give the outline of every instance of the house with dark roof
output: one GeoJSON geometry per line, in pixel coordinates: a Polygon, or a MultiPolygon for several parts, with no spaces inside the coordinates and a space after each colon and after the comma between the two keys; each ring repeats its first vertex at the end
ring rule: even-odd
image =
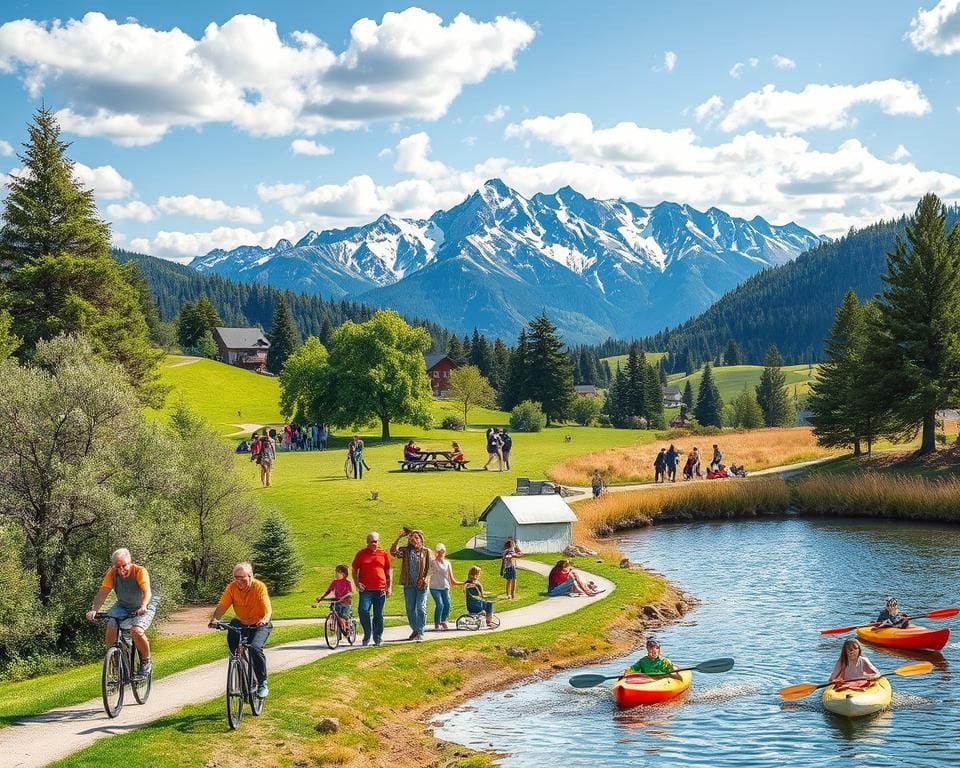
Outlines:
{"type": "Polygon", "coordinates": [[[259,328],[246,328],[214,327],[213,336],[219,351],[218,357],[223,362],[249,369],[256,370],[265,366],[270,343],[259,328]]]}
{"type": "Polygon", "coordinates": [[[450,372],[458,367],[454,360],[447,355],[443,354],[430,354],[425,356],[425,365],[434,398],[443,398],[447,396],[450,372]]]}
{"type": "Polygon", "coordinates": [[[663,407],[668,408],[680,408],[683,404],[683,396],[681,390],[676,386],[672,385],[662,386],[663,407]]]}
{"type": "Polygon", "coordinates": [[[585,385],[574,385],[574,391],[577,396],[595,398],[599,397],[599,393],[595,385],[589,384],[585,385]]]}

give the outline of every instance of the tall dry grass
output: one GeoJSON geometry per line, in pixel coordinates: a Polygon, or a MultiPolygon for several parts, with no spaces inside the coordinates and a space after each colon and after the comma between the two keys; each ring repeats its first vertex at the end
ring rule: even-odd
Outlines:
{"type": "Polygon", "coordinates": [[[793,483],[794,501],[802,514],[877,517],[948,522],[960,522],[960,478],[928,479],[921,477],[870,472],[850,476],[821,474],[814,474],[799,479],[793,483]]]}
{"type": "Polygon", "coordinates": [[[702,468],[705,473],[712,455],[712,444],[717,443],[723,453],[725,464],[744,464],[748,471],[839,455],[846,451],[818,446],[809,427],[798,427],[730,432],[708,437],[689,436],[591,453],[570,459],[550,468],[547,472],[548,478],[565,485],[588,486],[594,470],[598,468],[607,483],[645,482],[654,479],[653,462],[660,448],[667,448],[672,442],[681,454],[678,477],[682,471],[686,455],[694,447],[700,447],[702,468]]]}
{"type": "Polygon", "coordinates": [[[718,519],[780,514],[786,512],[790,503],[790,494],[786,483],[779,477],[765,477],[740,481],[714,481],[643,490],[608,493],[598,498],[577,503],[575,507],[580,532],[591,537],[602,537],[615,531],[647,526],[656,521],[691,519],[718,519]]]}

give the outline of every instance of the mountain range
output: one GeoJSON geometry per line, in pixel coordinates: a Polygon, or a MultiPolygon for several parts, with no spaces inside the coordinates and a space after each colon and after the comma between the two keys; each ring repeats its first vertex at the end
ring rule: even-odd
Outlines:
{"type": "Polygon", "coordinates": [[[824,239],[793,223],[774,227],[758,215],[749,221],[713,208],[703,211],[668,201],[648,208],[628,201],[590,199],[569,187],[526,198],[494,178],[457,205],[421,221],[384,216],[363,226],[309,233],[295,243],[282,239],[274,247],[242,246],[229,251],[217,249],[190,262],[193,269],[234,279],[393,308],[407,315],[425,317],[463,334],[478,328],[485,334],[512,340],[529,319],[545,310],[569,343],[595,342],[608,336],[630,338],[674,326],[703,311],[727,291],[763,269],[787,263],[824,239]]]}

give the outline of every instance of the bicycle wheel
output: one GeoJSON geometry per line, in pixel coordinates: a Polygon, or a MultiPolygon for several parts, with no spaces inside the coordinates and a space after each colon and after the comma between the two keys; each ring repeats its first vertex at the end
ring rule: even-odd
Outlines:
{"type": "Polygon", "coordinates": [[[355,476],[353,463],[348,456],[344,464],[344,472],[347,479],[354,479],[355,476]]]}
{"type": "Polygon", "coordinates": [[[143,665],[143,659],[138,648],[134,646],[131,654],[132,658],[131,668],[131,687],[135,700],[142,705],[146,703],[149,697],[152,686],[152,672],[145,677],[140,677],[140,670],[143,665]]]}
{"type": "Polygon", "coordinates": [[[478,616],[467,614],[459,616],[456,622],[456,628],[459,630],[468,630],[475,631],[479,629],[480,625],[480,617],[478,616]]]}
{"type": "Polygon", "coordinates": [[[335,649],[339,644],[340,637],[339,624],[336,615],[331,612],[327,617],[324,624],[324,634],[327,645],[331,649],[335,649]]]}
{"type": "Polygon", "coordinates": [[[102,676],[102,697],[105,710],[108,717],[113,718],[119,714],[123,706],[124,694],[124,668],[123,655],[119,647],[113,646],[107,650],[104,658],[102,676]]]}
{"type": "Polygon", "coordinates": [[[499,627],[501,622],[498,616],[494,614],[491,617],[489,626],[491,629],[495,629],[499,627]]]}
{"type": "Polygon", "coordinates": [[[231,655],[228,665],[226,688],[226,702],[227,718],[230,729],[235,729],[239,727],[243,715],[244,699],[242,672],[239,660],[231,655]]]}
{"type": "Polygon", "coordinates": [[[263,709],[264,699],[257,695],[257,683],[252,664],[251,664],[248,656],[244,664],[247,683],[247,688],[251,710],[253,716],[259,716],[263,709]]]}
{"type": "Polygon", "coordinates": [[[357,637],[357,620],[351,617],[348,621],[348,630],[346,636],[347,641],[350,646],[354,645],[357,637]]]}

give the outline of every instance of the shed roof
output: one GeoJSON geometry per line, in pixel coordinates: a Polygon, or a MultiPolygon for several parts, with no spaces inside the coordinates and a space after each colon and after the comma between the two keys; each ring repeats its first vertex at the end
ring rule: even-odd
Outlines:
{"type": "Polygon", "coordinates": [[[585,385],[574,385],[574,390],[576,394],[583,395],[587,394],[594,395],[598,394],[596,386],[591,384],[585,385]]]}
{"type": "MultiPolygon", "coordinates": [[[[429,371],[435,367],[438,363],[445,359],[449,358],[449,356],[445,354],[429,354],[424,356],[427,371],[429,371]]],[[[456,366],[451,358],[451,362],[456,368],[456,366]]]]}
{"type": "Polygon", "coordinates": [[[574,512],[562,497],[558,495],[544,495],[540,496],[498,496],[491,502],[478,519],[483,522],[498,503],[501,501],[519,525],[529,524],[556,523],[576,522],[577,518],[574,512]]]}
{"type": "Polygon", "coordinates": [[[668,397],[674,397],[681,396],[681,392],[678,386],[673,385],[661,386],[663,396],[668,397]]]}
{"type": "Polygon", "coordinates": [[[259,328],[227,327],[214,327],[214,333],[219,336],[225,347],[232,349],[270,348],[270,343],[259,328]]]}

